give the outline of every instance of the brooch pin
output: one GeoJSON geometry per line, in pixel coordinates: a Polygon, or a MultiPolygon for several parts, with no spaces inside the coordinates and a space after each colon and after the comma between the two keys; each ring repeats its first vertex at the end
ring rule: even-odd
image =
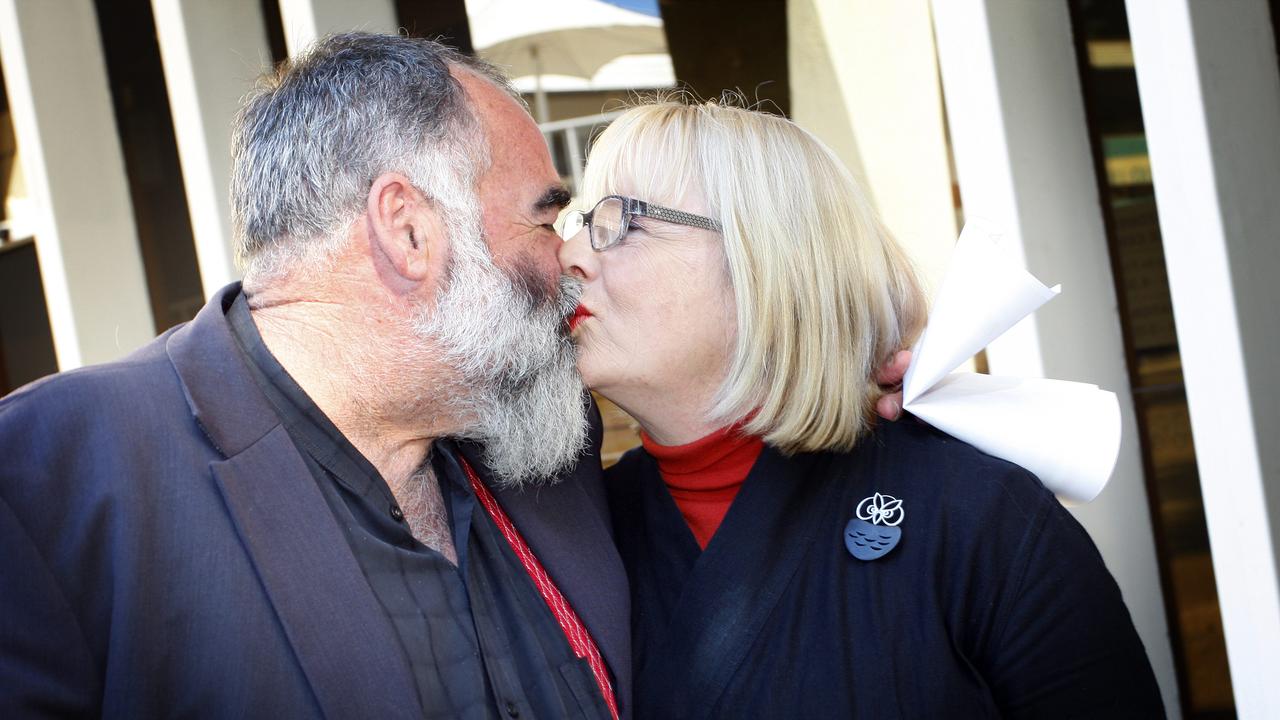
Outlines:
{"type": "Polygon", "coordinates": [[[848,522],[845,529],[845,544],[849,552],[858,560],[869,561],[882,557],[895,548],[901,538],[901,530],[898,526],[905,517],[902,500],[878,492],[862,500],[855,509],[855,517],[848,522]]]}

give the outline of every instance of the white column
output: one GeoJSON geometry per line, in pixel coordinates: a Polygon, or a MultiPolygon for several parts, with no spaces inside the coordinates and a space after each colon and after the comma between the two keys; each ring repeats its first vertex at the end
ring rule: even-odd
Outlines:
{"type": "Polygon", "coordinates": [[[787,5],[789,73],[792,119],[826,142],[870,192],[885,223],[920,266],[928,283],[936,288],[944,274],[957,233],[942,103],[928,0],[789,0],[787,5]]]}
{"type": "Polygon", "coordinates": [[[351,31],[363,31],[379,33],[397,33],[399,28],[393,0],[279,0],[281,16],[288,52],[292,55],[297,53],[319,37],[332,33],[351,31]]]}
{"type": "Polygon", "coordinates": [[[1181,0],[1127,0],[1127,10],[1203,498],[1237,711],[1241,718],[1280,718],[1280,592],[1277,579],[1280,519],[1280,387],[1274,375],[1280,353],[1280,283],[1280,72],[1266,0],[1228,0],[1210,3],[1181,0]]]}
{"type": "Polygon", "coordinates": [[[59,368],[63,369],[115,359],[151,339],[155,330],[97,24],[93,0],[0,0],[0,54],[24,176],[34,208],[36,248],[59,368]]]}
{"type": "Polygon", "coordinates": [[[987,349],[992,374],[1040,376],[1093,383],[1117,393],[1121,401],[1123,438],[1116,470],[1107,489],[1091,504],[1072,510],[1093,538],[1120,587],[1148,653],[1171,717],[1179,714],[1178,695],[1143,476],[1139,440],[1127,373],[1119,318],[1066,3],[1013,0],[933,0],[934,22],[956,166],[966,218],[987,220],[1003,228],[1005,247],[1024,260],[1027,268],[1048,284],[1062,283],[1063,294],[987,349]]]}
{"type": "Polygon", "coordinates": [[[255,0],[151,0],[193,230],[197,258],[205,298],[240,277],[233,263],[232,234],[228,200],[230,171],[230,128],[241,97],[251,88],[255,78],[270,67],[271,60],[259,3],[255,0]]]}

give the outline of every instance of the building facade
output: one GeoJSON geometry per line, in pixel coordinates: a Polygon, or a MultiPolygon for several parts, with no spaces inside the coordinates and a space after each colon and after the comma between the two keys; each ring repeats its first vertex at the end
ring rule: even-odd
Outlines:
{"type": "MultiPolygon", "coordinates": [[[[1097,502],[1072,510],[1093,536],[1126,598],[1173,717],[1280,717],[1280,581],[1280,391],[1267,375],[1280,358],[1280,324],[1272,317],[1280,289],[1280,73],[1278,0],[899,0],[710,0],[699,2],[629,0],[612,4],[660,18],[676,82],[707,98],[733,88],[794,119],[823,139],[867,186],[882,216],[936,284],[965,217],[1003,227],[1005,247],[1046,283],[1062,283],[1065,294],[986,349],[978,364],[994,373],[1082,381],[1113,390],[1121,397],[1124,437],[1114,478],[1097,502]]],[[[472,52],[467,3],[462,0],[0,0],[0,62],[4,79],[0,139],[0,393],[57,370],[118,358],[170,326],[188,320],[212,292],[234,280],[227,199],[230,120],[255,77],[323,33],[359,29],[437,37],[472,52]]],[[[550,96],[548,137],[568,179],[586,151],[591,132],[556,140],[573,118],[615,109],[627,91],[577,89],[550,96]]],[[[613,416],[612,451],[635,442],[624,416],[613,416]]]]}

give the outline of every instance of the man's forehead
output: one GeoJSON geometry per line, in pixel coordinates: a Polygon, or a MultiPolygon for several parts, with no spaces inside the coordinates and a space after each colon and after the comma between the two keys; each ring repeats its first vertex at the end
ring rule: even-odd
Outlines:
{"type": "Polygon", "coordinates": [[[522,188],[532,196],[543,195],[550,187],[559,185],[559,179],[542,135],[532,118],[520,104],[488,80],[470,71],[454,69],[455,76],[466,91],[484,128],[491,161],[490,171],[497,175],[508,176],[509,183],[513,173],[522,188]]]}
{"type": "Polygon", "coordinates": [[[478,75],[470,70],[455,68],[453,74],[465,91],[494,148],[516,141],[526,142],[534,140],[543,145],[540,132],[528,111],[513,98],[486,78],[478,75]]]}

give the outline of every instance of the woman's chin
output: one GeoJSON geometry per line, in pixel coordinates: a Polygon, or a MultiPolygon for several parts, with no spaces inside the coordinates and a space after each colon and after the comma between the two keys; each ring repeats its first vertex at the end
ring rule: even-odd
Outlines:
{"type": "Polygon", "coordinates": [[[609,373],[606,368],[602,368],[600,364],[592,362],[592,358],[580,350],[578,358],[577,369],[584,385],[589,389],[599,394],[607,396],[611,381],[616,380],[616,373],[609,373]]]}
{"type": "Polygon", "coordinates": [[[576,368],[583,383],[588,389],[595,391],[597,384],[597,374],[589,357],[587,349],[579,343],[577,345],[577,353],[576,368]]]}
{"type": "Polygon", "coordinates": [[[578,368],[583,384],[590,390],[594,392],[602,392],[601,381],[596,375],[584,369],[580,362],[578,368]]]}

